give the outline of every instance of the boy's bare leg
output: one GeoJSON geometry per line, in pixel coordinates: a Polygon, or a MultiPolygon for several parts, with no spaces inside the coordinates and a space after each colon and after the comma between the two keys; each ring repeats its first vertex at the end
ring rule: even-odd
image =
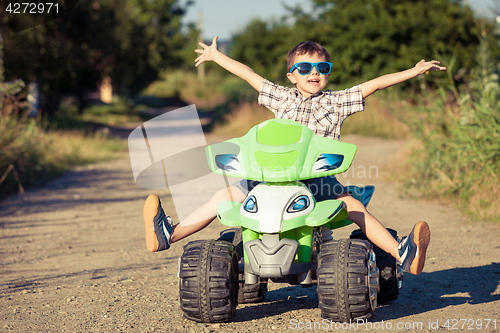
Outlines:
{"type": "Polygon", "coordinates": [[[344,194],[337,199],[346,203],[349,214],[348,219],[356,223],[369,239],[377,246],[391,255],[403,265],[406,261],[406,254],[402,261],[400,254],[402,246],[406,246],[410,248],[413,253],[407,265],[405,265],[405,270],[413,274],[419,274],[423,269],[425,262],[426,251],[430,240],[430,232],[427,223],[418,221],[408,239],[403,239],[402,243],[398,243],[384,226],[372,215],[368,212],[363,204],[348,194],[344,194]],[[406,243],[413,243],[408,245],[406,243]]]}
{"type": "Polygon", "coordinates": [[[343,194],[337,199],[346,203],[349,214],[348,219],[357,224],[370,241],[386,252],[390,254],[399,261],[400,259],[397,249],[398,243],[385,227],[372,215],[367,211],[365,206],[359,201],[347,194],[343,194]]]}
{"type": "Polygon", "coordinates": [[[246,196],[243,192],[236,187],[230,185],[230,187],[220,190],[206,203],[197,209],[186,218],[178,224],[174,226],[170,217],[166,215],[161,205],[160,199],[155,195],[150,195],[147,199],[144,206],[144,216],[146,239],[146,243],[148,250],[152,252],[161,251],[168,249],[172,243],[182,239],[206,227],[217,216],[217,206],[220,201],[232,201],[243,202],[246,196]]]}
{"type": "Polygon", "coordinates": [[[234,186],[230,186],[217,192],[209,201],[194,211],[187,217],[178,224],[174,226],[174,228],[170,238],[170,243],[173,243],[182,239],[206,227],[214,220],[217,215],[217,206],[219,202],[228,201],[243,202],[246,197],[247,196],[234,186]]]}

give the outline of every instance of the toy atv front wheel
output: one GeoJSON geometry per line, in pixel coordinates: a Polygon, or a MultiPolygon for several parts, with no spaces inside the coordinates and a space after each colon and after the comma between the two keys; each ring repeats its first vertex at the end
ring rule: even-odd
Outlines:
{"type": "Polygon", "coordinates": [[[197,322],[214,323],[231,321],[234,316],[238,301],[238,268],[237,255],[233,245],[227,241],[205,240],[191,242],[184,246],[184,252],[179,261],[179,294],[180,306],[186,318],[197,322]]]}
{"type": "Polygon", "coordinates": [[[349,239],[342,239],[329,241],[322,244],[318,255],[317,284],[317,291],[322,318],[328,319],[339,322],[347,322],[351,320],[366,320],[372,317],[377,304],[377,293],[379,289],[379,273],[371,244],[363,240],[349,239]]]}
{"type": "MultiPolygon", "coordinates": [[[[242,266],[239,275],[239,281],[240,281],[238,293],[238,304],[251,303],[257,303],[263,301],[267,292],[268,282],[268,278],[258,278],[258,283],[254,284],[246,284],[244,281],[244,270],[242,266]]],[[[221,231],[219,240],[224,240],[232,243],[236,250],[238,257],[238,262],[242,262],[242,258],[244,257],[242,235],[242,228],[232,228],[221,231]]]]}

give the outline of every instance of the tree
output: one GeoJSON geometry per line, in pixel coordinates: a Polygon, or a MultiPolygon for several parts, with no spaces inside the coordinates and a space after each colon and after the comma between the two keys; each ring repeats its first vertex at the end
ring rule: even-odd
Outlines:
{"type": "Polygon", "coordinates": [[[277,82],[282,81],[287,69],[287,52],[300,40],[294,37],[294,31],[292,27],[288,26],[283,22],[265,22],[261,20],[252,20],[244,31],[234,36],[230,50],[230,56],[248,65],[256,72],[270,80],[277,82]]]}
{"type": "Polygon", "coordinates": [[[120,93],[134,93],[140,90],[148,83],[156,78],[160,69],[168,66],[177,67],[180,61],[176,49],[181,47],[185,38],[181,31],[180,20],[186,9],[175,5],[175,0],[146,1],[142,0],[106,0],[100,1],[84,0],[64,16],[31,29],[16,33],[5,39],[5,55],[6,75],[10,77],[20,77],[27,81],[39,81],[43,99],[42,108],[50,113],[54,111],[62,94],[75,94],[82,103],[86,93],[95,90],[97,82],[104,76],[109,75],[120,93]]]}
{"type": "Polygon", "coordinates": [[[282,64],[283,60],[275,54],[274,49],[283,55],[301,40],[311,40],[321,43],[331,53],[333,65],[330,83],[345,85],[376,77],[386,73],[410,68],[423,58],[434,58],[437,52],[450,55],[455,53],[460,55],[458,66],[469,67],[473,65],[478,41],[477,36],[477,20],[469,7],[453,0],[313,0],[314,8],[312,13],[307,13],[299,8],[290,8],[290,13],[294,23],[286,25],[284,20],[279,24],[271,24],[260,21],[250,23],[243,32],[235,36],[232,55],[241,60],[256,70],[262,68],[261,73],[271,79],[279,76],[278,82],[286,82],[282,64]],[[280,69],[282,74],[276,77],[272,69],[280,69]]]}
{"type": "Polygon", "coordinates": [[[451,54],[455,52],[461,55],[460,66],[470,67],[473,63],[478,42],[476,36],[477,31],[476,20],[471,9],[467,6],[463,6],[460,1],[446,0],[404,0],[395,2],[388,0],[370,0],[366,1],[356,0],[315,0],[316,7],[321,13],[313,30],[327,48],[338,54],[332,58],[338,63],[332,77],[332,82],[346,82],[353,76],[369,78],[392,71],[407,69],[423,58],[434,58],[436,52],[451,54]]]}
{"type": "Polygon", "coordinates": [[[19,104],[16,104],[16,96],[25,86],[24,81],[17,79],[11,82],[5,82],[4,74],[3,55],[4,57],[3,44],[3,39],[0,33],[0,117],[9,116],[10,112],[4,114],[4,109],[5,103],[7,99],[11,99],[10,103],[13,108],[17,108],[19,104]],[[14,103],[11,102],[14,101],[14,103]]]}

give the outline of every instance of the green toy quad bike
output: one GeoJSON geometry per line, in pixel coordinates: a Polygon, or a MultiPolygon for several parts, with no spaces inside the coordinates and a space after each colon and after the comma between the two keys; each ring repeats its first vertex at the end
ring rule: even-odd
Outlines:
{"type": "MultiPolygon", "coordinates": [[[[291,120],[273,119],[253,127],[245,136],[209,146],[206,151],[209,166],[215,173],[263,182],[250,191],[244,202],[221,202],[218,206],[218,217],[221,223],[232,228],[222,232],[219,240],[201,240],[188,243],[179,261],[179,303],[185,317],[194,321],[210,323],[230,321],[235,314],[237,303],[260,302],[266,293],[268,280],[306,286],[316,283],[321,316],[335,321],[363,320],[371,318],[377,305],[377,292],[379,301],[390,301],[397,298],[402,284],[402,270],[391,256],[371,244],[360,230],[354,231],[350,239],[322,241],[321,227],[336,229],[350,224],[345,204],[339,200],[316,201],[311,192],[300,180],[329,176],[345,172],[351,165],[357,148],[353,145],[314,135],[310,129],[291,120]]],[[[374,186],[348,186],[349,192],[366,206],[374,191],[374,186]]],[[[390,230],[395,238],[397,232],[390,230]]]]}

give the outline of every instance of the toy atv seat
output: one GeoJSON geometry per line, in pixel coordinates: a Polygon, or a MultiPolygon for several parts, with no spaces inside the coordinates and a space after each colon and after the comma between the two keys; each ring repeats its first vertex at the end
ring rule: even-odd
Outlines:
{"type": "MultiPolygon", "coordinates": [[[[198,241],[187,244],[179,266],[180,304],[186,318],[201,322],[218,322],[232,320],[238,301],[258,301],[263,299],[267,286],[264,281],[285,282],[307,286],[316,283],[320,308],[323,317],[337,321],[345,321],[370,318],[377,304],[377,293],[380,289],[379,282],[379,272],[371,242],[359,239],[330,240],[323,243],[321,228],[336,229],[350,224],[345,204],[338,200],[316,201],[310,189],[300,181],[308,179],[329,176],[344,172],[351,166],[357,146],[314,135],[310,129],[293,121],[284,119],[273,119],[253,127],[245,136],[209,146],[206,151],[209,166],[215,173],[263,182],[250,191],[243,202],[221,202],[218,206],[218,217],[221,223],[234,228],[222,234],[219,240],[198,241]]],[[[351,194],[367,206],[374,191],[374,186],[363,187],[349,186],[351,194]]]]}

